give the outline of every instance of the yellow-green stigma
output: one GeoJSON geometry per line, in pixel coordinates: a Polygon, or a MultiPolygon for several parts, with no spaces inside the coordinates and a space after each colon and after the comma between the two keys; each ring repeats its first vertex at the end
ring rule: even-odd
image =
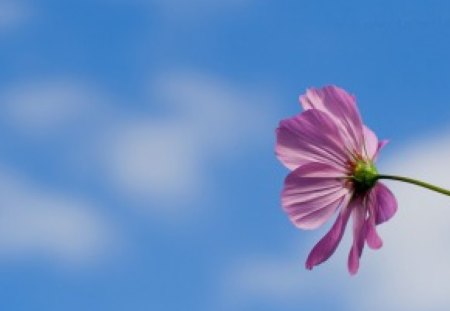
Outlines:
{"type": "Polygon", "coordinates": [[[366,191],[374,186],[378,178],[378,172],[375,166],[372,161],[366,161],[360,160],[355,163],[353,170],[353,174],[352,177],[354,181],[356,190],[362,192],[366,191]]]}

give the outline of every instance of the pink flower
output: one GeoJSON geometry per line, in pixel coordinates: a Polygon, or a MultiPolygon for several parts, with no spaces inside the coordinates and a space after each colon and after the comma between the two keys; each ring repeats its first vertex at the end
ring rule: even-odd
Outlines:
{"type": "Polygon", "coordinates": [[[378,141],[377,136],[363,124],[354,97],[342,89],[335,86],[327,86],[320,89],[310,89],[299,98],[305,112],[288,119],[282,120],[277,130],[276,154],[279,159],[291,172],[285,180],[282,196],[282,206],[292,222],[301,229],[315,229],[322,225],[338,211],[337,218],[329,231],[313,248],[306,261],[306,268],[311,269],[325,261],[333,254],[339,244],[350,216],[353,218],[353,241],[348,258],[348,269],[351,274],[358,273],[359,261],[365,244],[374,249],[379,249],[383,244],[376,230],[376,226],[390,219],[398,209],[396,199],[387,187],[378,180],[378,174],[374,164],[380,150],[388,141],[378,141]]]}

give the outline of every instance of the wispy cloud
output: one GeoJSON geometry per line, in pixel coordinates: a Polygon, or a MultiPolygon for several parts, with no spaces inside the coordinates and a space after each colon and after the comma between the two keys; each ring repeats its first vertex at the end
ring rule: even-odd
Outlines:
{"type": "Polygon", "coordinates": [[[15,85],[3,91],[1,98],[3,103],[0,109],[3,120],[7,124],[30,137],[41,138],[47,136],[53,136],[74,128],[80,128],[80,125],[86,126],[86,121],[98,115],[102,108],[101,107],[106,101],[105,94],[101,94],[94,88],[80,81],[62,78],[43,79],[39,81],[31,81],[15,85]]]}
{"type": "Polygon", "coordinates": [[[259,300],[264,299],[263,305],[280,305],[284,306],[292,304],[291,302],[297,303],[298,293],[305,292],[306,286],[299,276],[299,272],[302,267],[297,260],[284,259],[274,256],[254,255],[245,258],[241,258],[225,270],[223,274],[223,279],[220,283],[221,290],[220,305],[226,304],[228,309],[239,309],[243,307],[254,305],[259,300]]]}
{"type": "Polygon", "coordinates": [[[173,201],[177,202],[187,199],[199,190],[201,164],[197,141],[189,132],[189,128],[185,128],[181,125],[173,121],[164,122],[148,119],[141,120],[137,119],[133,121],[130,119],[107,132],[100,143],[99,159],[104,165],[106,175],[111,186],[130,199],[145,201],[152,199],[159,201],[173,201]]]}
{"type": "Polygon", "coordinates": [[[0,176],[0,260],[7,260],[11,258],[37,258],[64,265],[76,266],[94,263],[112,250],[116,234],[111,225],[104,216],[99,214],[99,208],[87,200],[69,195],[43,189],[31,182],[10,171],[1,168],[0,176]]]}
{"type": "Polygon", "coordinates": [[[25,83],[9,89],[1,95],[4,104],[0,109],[2,119],[16,133],[24,134],[27,139],[37,139],[53,148],[61,149],[61,144],[79,147],[69,148],[71,152],[62,151],[60,160],[66,168],[83,166],[79,170],[71,169],[77,174],[84,172],[103,185],[111,189],[111,193],[128,201],[131,206],[145,206],[153,216],[168,219],[184,219],[193,210],[184,208],[200,197],[204,198],[215,191],[209,182],[215,178],[210,174],[211,168],[248,151],[266,141],[266,133],[272,134],[274,121],[273,108],[273,96],[266,90],[236,85],[220,77],[191,71],[178,71],[153,77],[147,101],[132,106],[142,106],[142,110],[128,109],[111,95],[77,80],[64,78],[44,79],[38,83],[25,83]],[[153,114],[149,110],[160,111],[153,114]]]}
{"type": "MultiPolygon", "coordinates": [[[[72,196],[70,191],[63,193],[40,186],[38,178],[31,180],[16,173],[22,169],[15,170],[1,163],[0,171],[0,260],[7,260],[11,258],[40,258],[54,262],[71,266],[78,266],[104,260],[107,255],[116,250],[119,235],[106,215],[101,213],[101,208],[87,197],[72,196]]],[[[73,160],[77,157],[85,157],[86,149],[67,148],[73,152],[60,152],[65,149],[60,144],[83,146],[83,141],[87,139],[87,134],[97,131],[105,125],[97,121],[106,119],[105,115],[99,113],[107,110],[103,104],[107,101],[106,96],[93,87],[76,80],[59,77],[26,82],[4,87],[0,93],[2,104],[0,108],[0,118],[8,133],[7,138],[24,141],[26,146],[37,139],[42,150],[52,150],[59,153],[58,162],[54,166],[61,165],[67,173],[72,171],[73,160]],[[72,153],[79,152],[77,156],[72,153]]],[[[35,150],[30,146],[29,157],[34,157],[35,150]]],[[[65,175],[66,180],[70,180],[74,176],[65,175]]]]}
{"type": "MultiPolygon", "coordinates": [[[[152,200],[156,202],[172,202],[174,206],[200,195],[205,196],[211,189],[208,185],[208,172],[210,167],[256,146],[263,141],[262,134],[272,131],[273,123],[270,116],[271,97],[256,90],[240,88],[218,77],[190,72],[176,72],[159,77],[152,83],[150,101],[155,106],[164,107],[165,112],[158,116],[122,119],[109,129],[101,139],[100,152],[101,162],[105,164],[108,176],[118,191],[133,198],[152,200]]],[[[162,210],[173,216],[173,210],[165,206],[162,210]]],[[[155,204],[155,208],[163,205],[155,204]]]]}
{"type": "MultiPolygon", "coordinates": [[[[287,250],[281,254],[263,254],[259,252],[253,253],[250,249],[247,254],[242,254],[226,264],[217,280],[218,290],[214,306],[227,306],[223,309],[246,310],[260,306],[264,306],[267,310],[294,309],[322,310],[335,303],[346,303],[347,298],[346,291],[348,287],[348,274],[343,260],[334,260],[330,262],[322,269],[317,269],[312,273],[304,268],[304,260],[303,255],[308,253],[304,245],[309,245],[315,241],[304,242],[296,239],[295,243],[287,243],[287,250]]],[[[339,257],[344,257],[342,249],[337,251],[339,257]]]]}
{"type": "Polygon", "coordinates": [[[19,0],[0,0],[0,34],[14,29],[24,24],[31,16],[31,12],[29,7],[23,2],[19,0]]]}

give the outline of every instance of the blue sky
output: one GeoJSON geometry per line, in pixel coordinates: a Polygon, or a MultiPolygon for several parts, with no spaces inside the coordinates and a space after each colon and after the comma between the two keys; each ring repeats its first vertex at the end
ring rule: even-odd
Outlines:
{"type": "Polygon", "coordinates": [[[303,269],[308,251],[327,229],[306,232],[295,229],[280,209],[279,194],[286,171],[273,156],[274,132],[279,120],[300,112],[297,98],[307,87],[338,84],[356,95],[365,122],[381,137],[392,140],[379,160],[382,171],[420,177],[450,186],[448,179],[450,96],[450,3],[443,1],[381,1],[131,0],[28,1],[24,0],[0,0],[0,198],[0,309],[9,310],[320,310],[332,307],[337,310],[448,310],[448,252],[445,236],[450,233],[446,223],[448,200],[414,188],[391,184],[400,202],[400,213],[380,230],[386,245],[378,252],[366,251],[357,277],[348,276],[345,260],[349,242],[347,236],[334,258],[311,272],[303,269]]]}

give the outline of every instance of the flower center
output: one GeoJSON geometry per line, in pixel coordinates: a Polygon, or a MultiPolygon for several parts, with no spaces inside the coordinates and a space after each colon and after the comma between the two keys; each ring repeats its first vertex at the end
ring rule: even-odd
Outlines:
{"type": "Polygon", "coordinates": [[[366,161],[360,160],[356,162],[354,167],[352,176],[354,181],[356,190],[359,192],[364,192],[368,190],[374,186],[377,180],[378,172],[375,166],[372,161],[366,161]]]}

